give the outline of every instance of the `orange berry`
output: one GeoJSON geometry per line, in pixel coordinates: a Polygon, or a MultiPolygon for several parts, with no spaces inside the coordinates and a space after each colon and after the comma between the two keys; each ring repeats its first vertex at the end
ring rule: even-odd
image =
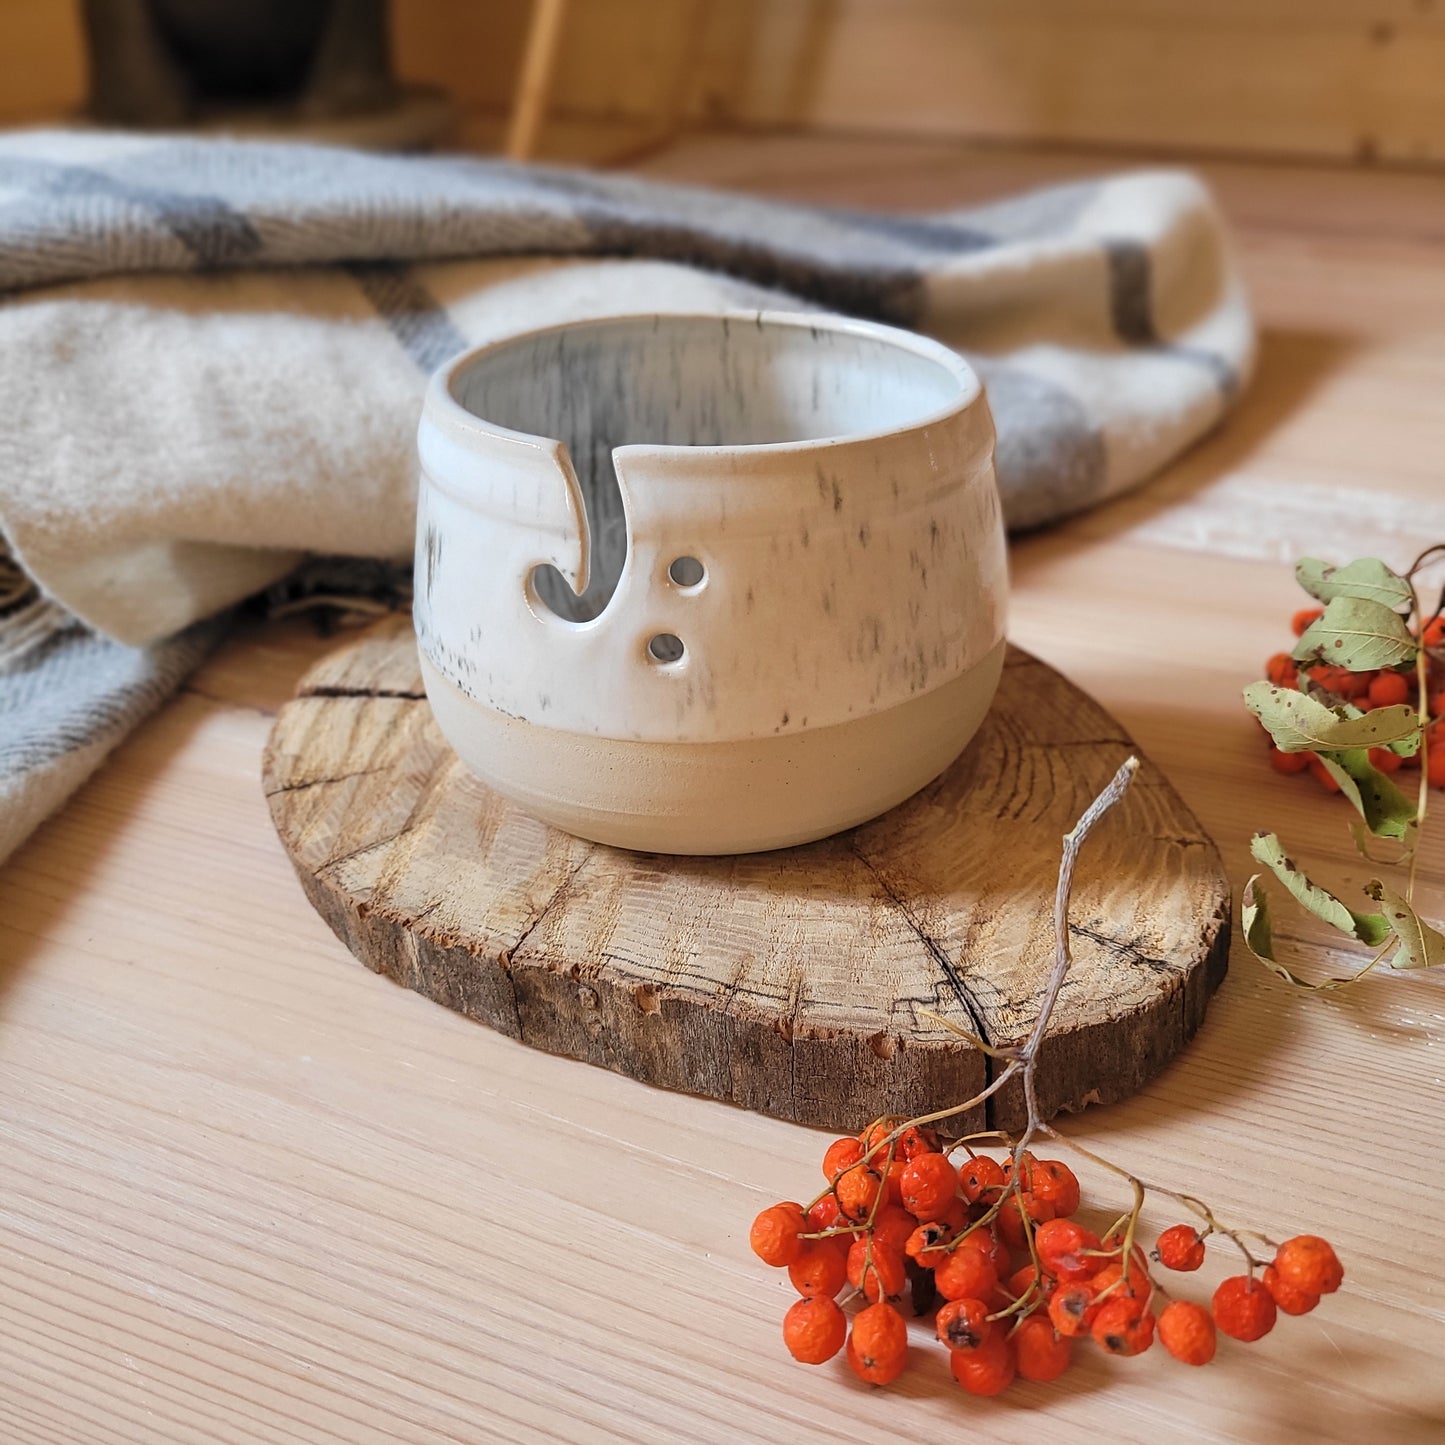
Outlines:
{"type": "Polygon", "coordinates": [[[857,1138],[849,1136],[834,1141],[825,1152],[822,1163],[823,1174],[829,1183],[834,1183],[843,1170],[854,1164],[862,1157],[863,1147],[857,1138]]]}
{"type": "Polygon", "coordinates": [[[1286,752],[1271,744],[1269,751],[1269,758],[1271,765],[1275,770],[1284,774],[1293,774],[1302,772],[1308,769],[1312,755],[1308,752],[1286,752]]]}
{"type": "Polygon", "coordinates": [[[1308,676],[1317,686],[1339,698],[1367,697],[1368,679],[1364,680],[1364,689],[1361,688],[1361,681],[1366,675],[1353,673],[1346,668],[1329,665],[1318,665],[1308,668],[1308,676]]]}
{"type": "Polygon", "coordinates": [[[1392,774],[1403,766],[1404,757],[1388,748],[1377,747],[1368,749],[1369,761],[1377,770],[1387,774],[1392,774]]]}
{"type": "Polygon", "coordinates": [[[760,1212],[753,1223],[750,1232],[750,1244],[755,1254],[765,1263],[778,1268],[787,1267],[800,1257],[805,1241],[798,1236],[807,1226],[801,1205],[793,1202],[775,1204],[760,1212]]]}
{"type": "Polygon", "coordinates": [[[896,1121],[885,1119],[872,1125],[858,1136],[864,1152],[877,1150],[870,1162],[881,1170],[883,1166],[881,1161],[886,1158],[887,1150],[886,1142],[896,1127],[896,1121]]]}
{"type": "Polygon", "coordinates": [[[1005,1182],[1004,1170],[998,1162],[986,1156],[978,1156],[971,1159],[959,1169],[959,1183],[964,1199],[971,1204],[981,1201],[990,1202],[998,1196],[996,1192],[1005,1182]]]}
{"type": "Polygon", "coordinates": [[[1169,1353],[1185,1364],[1201,1366],[1213,1359],[1216,1349],[1216,1331],[1214,1321],[1208,1311],[1197,1303],[1176,1299],[1166,1306],[1159,1316],[1157,1324],[1159,1339],[1169,1353]]]}
{"type": "Polygon", "coordinates": [[[971,1394],[986,1397],[1001,1394],[1013,1381],[1016,1369],[1013,1347],[1002,1331],[997,1331],[978,1350],[950,1350],[950,1369],[958,1383],[971,1394]]]}
{"type": "Polygon", "coordinates": [[[1323,615],[1324,608],[1308,608],[1296,612],[1292,617],[1291,626],[1294,633],[1297,637],[1302,635],[1311,625],[1323,615]]]}
{"type": "Polygon", "coordinates": [[[1297,680],[1297,665],[1288,653],[1280,652],[1271,656],[1266,663],[1265,676],[1274,685],[1284,687],[1295,688],[1297,680]]]}
{"type": "Polygon", "coordinates": [[[895,1204],[883,1204],[875,1218],[872,1233],[878,1245],[890,1252],[900,1256],[905,1252],[906,1245],[916,1226],[915,1219],[895,1204]]]}
{"type": "Polygon", "coordinates": [[[904,1245],[904,1254],[924,1268],[935,1269],[948,1258],[947,1244],[951,1241],[952,1231],[942,1223],[930,1222],[918,1226],[910,1234],[904,1245]]]}
{"type": "Polygon", "coordinates": [[[1311,754],[1308,768],[1311,774],[1328,792],[1337,793],[1341,791],[1340,784],[1327,770],[1317,755],[1311,754]]]}
{"type": "Polygon", "coordinates": [[[902,1177],[909,1163],[896,1155],[893,1162],[889,1167],[885,1181],[885,1200],[888,1205],[895,1207],[902,1207],[902,1177]]]}
{"type": "MultiPolygon", "coordinates": [[[[1036,1162],[1036,1158],[1032,1151],[1025,1150],[1019,1155],[1018,1165],[1021,1178],[1021,1188],[1026,1190],[1031,1188],[1031,1172],[1036,1162]]],[[[1004,1160],[1002,1166],[1005,1179],[1011,1178],[1014,1168],[1014,1160],[1011,1153],[1004,1160]]]]}
{"type": "Polygon", "coordinates": [[[1109,1299],[1102,1304],[1094,1318],[1090,1332],[1096,1343],[1109,1354],[1120,1356],[1132,1356],[1144,1352],[1152,1343],[1156,1319],[1144,1300],[1118,1296],[1109,1299]]]}
{"type": "MultiPolygon", "coordinates": [[[[1118,1266],[1124,1263],[1124,1230],[1114,1230],[1112,1234],[1104,1234],[1104,1253],[1117,1255],[1114,1265],[1118,1266]]],[[[1130,1279],[1139,1274],[1149,1278],[1149,1256],[1145,1254],[1143,1244],[1135,1243],[1134,1253],[1129,1255],[1131,1263],[1129,1267],[1130,1279]]]]}
{"type": "Polygon", "coordinates": [[[868,1383],[883,1385],[890,1383],[901,1375],[907,1363],[907,1330],[903,1318],[894,1307],[886,1303],[873,1303],[855,1315],[847,1344],[846,1358],[849,1365],[858,1377],[868,1383]]]}
{"type": "Polygon", "coordinates": [[[1170,1227],[1161,1233],[1156,1243],[1155,1256],[1165,1267],[1178,1271],[1193,1271],[1199,1269],[1204,1261],[1206,1252],[1204,1242],[1194,1227],[1186,1223],[1170,1227]]]}
{"type": "Polygon", "coordinates": [[[1409,683],[1404,675],[1394,671],[1385,670],[1376,672],[1368,687],[1368,695],[1372,703],[1377,707],[1382,707],[1405,704],[1410,701],[1411,691],[1409,683]]]}
{"type": "Polygon", "coordinates": [[[1107,1261],[1098,1253],[1102,1247],[1098,1235],[1069,1219],[1054,1218],[1040,1224],[1035,1234],[1035,1248],[1044,1267],[1061,1281],[1071,1282],[1089,1278],[1098,1273],[1107,1261]]]}
{"type": "Polygon", "coordinates": [[[985,1299],[998,1283],[998,1270],[991,1254],[992,1241],[984,1241],[976,1234],[965,1237],[962,1243],[951,1249],[946,1260],[935,1268],[934,1274],[936,1289],[947,1300],[970,1298],[985,1299]]]}
{"type": "Polygon", "coordinates": [[[1053,1327],[1063,1336],[1078,1337],[1088,1334],[1098,1308],[1092,1283],[1075,1283],[1061,1286],[1054,1292],[1048,1303],[1048,1316],[1053,1327]]]}
{"type": "Polygon", "coordinates": [[[1292,1316],[1303,1315],[1313,1310],[1320,1302],[1320,1296],[1297,1288],[1285,1282],[1273,1264],[1264,1268],[1262,1282],[1280,1310],[1292,1316]]]}
{"type": "Polygon", "coordinates": [[[991,1259],[1000,1278],[1004,1277],[1012,1268],[1012,1252],[997,1230],[995,1225],[979,1231],[979,1244],[986,1256],[991,1259]]]}
{"type": "Polygon", "coordinates": [[[1262,1284],[1246,1276],[1236,1276],[1225,1279],[1216,1290],[1213,1299],[1213,1316],[1218,1329],[1238,1340],[1251,1343],[1261,1338],[1273,1328],[1277,1317],[1277,1307],[1271,1294],[1262,1284]]]}
{"type": "Polygon", "coordinates": [[[840,1214],[836,1197],[831,1193],[827,1193],[812,1205],[806,1215],[806,1233],[817,1233],[835,1228],[841,1223],[845,1223],[840,1214]]]}
{"type": "Polygon", "coordinates": [[[1069,1338],[1060,1335],[1045,1316],[1031,1316],[1023,1321],[1012,1334],[1017,1373],[1025,1379],[1036,1382],[1047,1382],[1056,1379],[1064,1373],[1071,1361],[1071,1344],[1069,1338]]]}
{"type": "Polygon", "coordinates": [[[846,1219],[856,1223],[868,1218],[883,1187],[881,1175],[869,1165],[857,1165],[840,1174],[834,1186],[840,1212],[846,1219]]]}
{"type": "Polygon", "coordinates": [[[906,1271],[901,1254],[882,1247],[866,1234],[855,1239],[848,1252],[846,1270],[847,1280],[853,1287],[861,1290],[869,1301],[875,1303],[882,1298],[896,1296],[902,1293],[906,1283],[906,1271]]]}
{"type": "Polygon", "coordinates": [[[1323,1238],[1306,1235],[1286,1240],[1278,1249],[1273,1265],[1282,1281],[1291,1288],[1318,1295],[1332,1293],[1339,1289],[1345,1272],[1334,1250],[1323,1238]]]}
{"type": "Polygon", "coordinates": [[[805,1298],[821,1297],[831,1299],[837,1295],[847,1281],[847,1264],[849,1247],[840,1239],[807,1241],[799,1258],[788,1266],[789,1278],[797,1292],[805,1298]]]}
{"type": "Polygon", "coordinates": [[[1137,1299],[1147,1302],[1152,1298],[1153,1288],[1152,1281],[1140,1265],[1131,1266],[1129,1280],[1124,1280],[1122,1267],[1119,1263],[1108,1264],[1089,1282],[1093,1289],[1096,1299],[1110,1301],[1119,1298],[1137,1299]]]}
{"type": "Polygon", "coordinates": [[[1134,1244],[1130,1258],[1127,1282],[1124,1277],[1122,1236],[1116,1232],[1108,1236],[1103,1242],[1103,1249],[1114,1252],[1116,1257],[1094,1276],[1091,1282],[1099,1299],[1112,1299],[1120,1296],[1148,1301],[1152,1298],[1154,1288],[1147,1257],[1139,1244],[1134,1244]]]}
{"type": "Polygon", "coordinates": [[[1428,712],[1431,717],[1438,718],[1445,715],[1445,691],[1437,691],[1428,695],[1428,712]]]}
{"type": "Polygon", "coordinates": [[[1014,1298],[1008,1294],[1003,1284],[999,1282],[990,1293],[987,1302],[991,1313],[997,1315],[1010,1310],[1015,1303],[1014,1298]]]}
{"type": "Polygon", "coordinates": [[[1034,1164],[1028,1187],[1033,1196],[1052,1205],[1055,1218],[1069,1217],[1078,1210],[1081,1200],[1081,1192],[1077,1178],[1067,1164],[1057,1160],[1041,1160],[1034,1164]]]}
{"type": "Polygon", "coordinates": [[[1421,636],[1421,641],[1426,648],[1438,648],[1445,644],[1445,614],[1439,614],[1427,621],[1421,636]]]}
{"type": "Polygon", "coordinates": [[[1022,1266],[1010,1276],[1004,1287],[1010,1304],[1022,1300],[1032,1292],[1032,1302],[1026,1313],[1030,1315],[1045,1310],[1055,1282],[1046,1275],[1040,1274],[1030,1262],[1022,1266]]]}
{"type": "Polygon", "coordinates": [[[969,1297],[948,1301],[938,1311],[935,1322],[938,1338],[951,1350],[974,1350],[981,1346],[996,1330],[996,1324],[989,1319],[990,1307],[981,1299],[969,1297]]]}
{"type": "Polygon", "coordinates": [[[1432,727],[1427,763],[1427,775],[1430,785],[1434,787],[1445,787],[1445,735],[1437,734],[1432,727]]]}
{"type": "Polygon", "coordinates": [[[1038,1198],[1026,1189],[1004,1201],[997,1217],[997,1225],[1001,1238],[1014,1250],[1027,1249],[1027,1237],[1023,1220],[1024,1214],[1035,1226],[1054,1218],[1054,1207],[1049,1201],[1038,1198]]]}
{"type": "Polygon", "coordinates": [[[925,1153],[937,1153],[940,1148],[939,1135],[931,1128],[926,1126],[910,1125],[900,1136],[897,1142],[897,1153],[906,1161],[910,1161],[925,1153]]]}
{"type": "Polygon", "coordinates": [[[920,1221],[934,1219],[946,1211],[957,1194],[958,1176],[951,1162],[941,1152],[921,1153],[905,1165],[902,1176],[901,1185],[903,1207],[920,1221]]]}
{"type": "Polygon", "coordinates": [[[794,1303],[785,1314],[783,1322],[783,1336],[785,1344],[794,1359],[806,1364],[822,1364],[836,1355],[845,1342],[847,1331],[847,1319],[832,1298],[816,1297],[801,1299],[794,1303]]]}

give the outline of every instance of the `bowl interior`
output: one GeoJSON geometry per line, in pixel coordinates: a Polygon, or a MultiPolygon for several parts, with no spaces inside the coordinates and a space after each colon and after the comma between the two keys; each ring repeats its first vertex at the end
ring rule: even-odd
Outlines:
{"type": "MultiPolygon", "coordinates": [[[[592,545],[592,581],[580,598],[552,568],[538,569],[537,592],[558,615],[581,622],[600,614],[615,589],[626,554],[626,525],[611,455],[616,447],[638,444],[692,447],[777,446],[873,435],[915,425],[961,403],[973,384],[965,366],[931,342],[822,318],[658,315],[591,322],[537,332],[486,348],[453,372],[449,388],[455,402],[491,425],[561,441],[567,447],[584,496],[592,545]]],[[[800,482],[811,486],[811,472],[804,466],[800,482]]]]}

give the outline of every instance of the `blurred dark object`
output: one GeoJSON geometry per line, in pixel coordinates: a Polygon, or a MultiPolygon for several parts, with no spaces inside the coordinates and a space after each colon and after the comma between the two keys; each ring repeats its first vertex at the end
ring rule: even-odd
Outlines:
{"type": "Polygon", "coordinates": [[[436,143],[453,123],[453,106],[439,89],[400,84],[392,73],[386,0],[115,0],[82,0],[91,79],[88,111],[96,122],[140,128],[195,129],[339,142],[381,148],[416,148],[436,143]]]}
{"type": "Polygon", "coordinates": [[[288,576],[245,604],[243,610],[275,620],[308,613],[318,634],[326,636],[368,624],[377,617],[411,608],[413,562],[410,557],[396,560],[341,557],[310,557],[288,576]]]}

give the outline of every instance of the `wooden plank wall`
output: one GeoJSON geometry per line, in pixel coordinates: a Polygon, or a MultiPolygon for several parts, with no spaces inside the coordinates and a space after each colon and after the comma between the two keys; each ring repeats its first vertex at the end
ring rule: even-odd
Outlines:
{"type": "MultiPolygon", "coordinates": [[[[1427,164],[1445,163],[1445,0],[885,0],[572,0],[555,95],[563,124],[604,121],[645,132],[671,111],[683,109],[693,124],[882,135],[906,135],[1427,164]]],[[[447,85],[474,121],[503,114],[510,100],[530,7],[529,0],[393,0],[397,56],[404,75],[447,85]]],[[[85,86],[75,0],[0,0],[0,122],[48,119],[75,109],[85,86]]]]}
{"type": "Polygon", "coordinates": [[[74,113],[83,103],[86,79],[78,7],[74,0],[0,0],[0,125],[37,123],[64,118],[74,113]]]}
{"type": "MultiPolygon", "coordinates": [[[[986,138],[1416,161],[1445,160],[1445,15],[1433,0],[974,0],[778,0],[742,7],[722,1],[717,18],[731,26],[732,62],[705,79],[718,111],[744,122],[986,138]],[[752,26],[743,24],[741,7],[754,11],[752,26]]],[[[712,57],[725,54],[721,23],[712,57]]]]}
{"type": "MultiPolygon", "coordinates": [[[[1445,0],[921,0],[573,0],[556,89],[558,112],[575,119],[643,120],[667,104],[683,75],[689,116],[703,124],[1095,145],[1413,163],[1445,162],[1445,0]]],[[[527,11],[527,1],[395,0],[399,51],[411,71],[445,79],[471,109],[505,108],[527,11]]]]}

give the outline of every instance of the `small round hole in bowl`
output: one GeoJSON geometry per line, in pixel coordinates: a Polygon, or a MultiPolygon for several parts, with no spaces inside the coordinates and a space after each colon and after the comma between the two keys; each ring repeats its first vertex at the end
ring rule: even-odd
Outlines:
{"type": "Polygon", "coordinates": [[[656,662],[666,664],[675,663],[681,660],[685,652],[685,648],[680,638],[670,633],[660,633],[653,636],[648,643],[647,650],[650,657],[656,662]]]}
{"type": "Polygon", "coordinates": [[[669,579],[678,587],[690,589],[697,587],[705,580],[706,571],[702,564],[696,557],[685,555],[677,558],[672,562],[668,570],[669,579]]]}

